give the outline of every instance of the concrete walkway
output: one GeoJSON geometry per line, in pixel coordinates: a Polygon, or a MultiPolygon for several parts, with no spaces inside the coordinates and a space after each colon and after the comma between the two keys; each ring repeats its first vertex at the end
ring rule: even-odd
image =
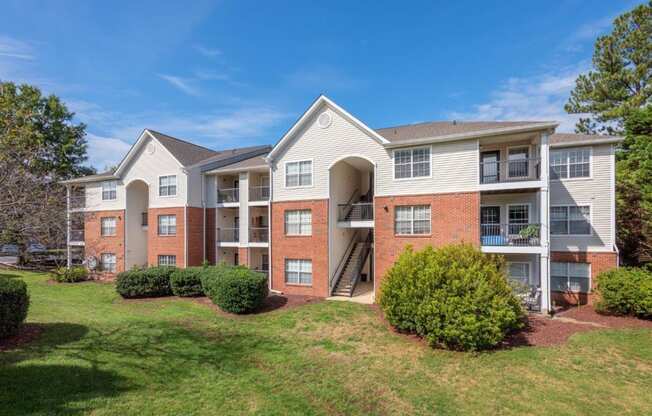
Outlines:
{"type": "Polygon", "coordinates": [[[359,282],[356,286],[352,297],[344,296],[333,296],[326,298],[327,300],[340,301],[346,301],[363,304],[374,304],[374,291],[373,282],[359,282]]]}

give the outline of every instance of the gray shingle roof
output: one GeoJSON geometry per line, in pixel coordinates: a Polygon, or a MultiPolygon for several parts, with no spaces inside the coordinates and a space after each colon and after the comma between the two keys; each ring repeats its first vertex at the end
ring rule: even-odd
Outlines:
{"type": "Polygon", "coordinates": [[[435,121],[431,122],[376,129],[375,131],[389,141],[393,143],[417,139],[430,138],[459,134],[480,132],[494,129],[514,127],[525,127],[538,124],[545,123],[541,121],[435,121]]]}
{"type": "Polygon", "coordinates": [[[147,130],[184,166],[189,166],[221,153],[171,136],[170,136],[148,129],[147,130]]]}
{"type": "Polygon", "coordinates": [[[240,170],[240,169],[244,170],[253,168],[266,167],[267,163],[264,155],[260,155],[241,160],[241,161],[230,164],[225,165],[214,170],[217,171],[228,171],[237,169],[240,170]]]}
{"type": "Polygon", "coordinates": [[[550,136],[550,143],[553,147],[556,146],[562,146],[565,144],[588,143],[613,142],[622,141],[624,138],[616,136],[596,135],[581,134],[567,133],[555,133],[550,136]]]}

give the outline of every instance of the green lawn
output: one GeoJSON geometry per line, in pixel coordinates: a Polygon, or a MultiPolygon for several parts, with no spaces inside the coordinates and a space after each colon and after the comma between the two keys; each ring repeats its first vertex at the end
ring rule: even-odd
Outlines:
{"type": "Polygon", "coordinates": [[[18,350],[0,352],[0,415],[52,414],[135,415],[290,414],[484,414],[591,415],[652,414],[652,330],[595,331],[574,336],[562,347],[528,347],[491,353],[471,354],[432,350],[387,330],[370,307],[342,302],[325,302],[253,316],[229,318],[191,300],[124,301],[117,296],[112,285],[95,283],[56,285],[47,283],[45,274],[25,273],[18,276],[28,282],[32,300],[28,322],[43,324],[46,329],[38,340],[18,350]]]}

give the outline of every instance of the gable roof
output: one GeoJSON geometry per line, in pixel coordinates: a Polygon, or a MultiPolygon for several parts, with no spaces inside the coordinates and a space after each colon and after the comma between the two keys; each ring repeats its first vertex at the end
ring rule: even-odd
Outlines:
{"type": "Polygon", "coordinates": [[[617,143],[623,141],[624,137],[614,136],[592,135],[585,134],[563,133],[555,133],[550,136],[550,147],[560,147],[577,145],[596,144],[602,144],[617,143]]]}
{"type": "Polygon", "coordinates": [[[198,145],[193,143],[170,136],[150,129],[145,129],[149,133],[165,147],[172,155],[184,167],[192,165],[221,153],[198,145]]]}
{"type": "Polygon", "coordinates": [[[472,133],[501,128],[520,127],[538,125],[545,122],[537,121],[434,121],[429,122],[376,129],[377,132],[391,142],[396,143],[415,139],[430,138],[453,135],[464,133],[472,133]]]}
{"type": "Polygon", "coordinates": [[[267,152],[263,154],[252,157],[247,158],[234,163],[224,165],[219,167],[213,168],[209,171],[205,168],[202,169],[203,172],[210,173],[226,172],[242,170],[265,168],[268,168],[268,165],[266,161],[265,156],[271,148],[269,145],[267,152]]]}
{"type": "Polygon", "coordinates": [[[318,97],[292,126],[282,137],[272,149],[267,158],[268,161],[272,161],[279,151],[288,144],[295,134],[320,107],[323,104],[327,105],[333,110],[345,118],[354,125],[369,135],[371,138],[384,145],[390,142],[386,139],[328,98],[323,94],[318,97]]]}

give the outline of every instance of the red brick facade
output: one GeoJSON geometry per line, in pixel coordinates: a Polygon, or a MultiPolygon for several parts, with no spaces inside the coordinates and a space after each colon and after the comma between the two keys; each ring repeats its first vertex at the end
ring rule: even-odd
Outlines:
{"type": "Polygon", "coordinates": [[[204,257],[204,211],[202,208],[194,207],[186,207],[187,225],[187,251],[188,257],[187,266],[198,266],[202,264],[204,257]]]}
{"type": "Polygon", "coordinates": [[[240,265],[249,266],[249,251],[247,247],[239,247],[237,248],[238,252],[238,264],[240,265]]]}
{"type": "Polygon", "coordinates": [[[116,255],[116,272],[121,272],[125,270],[125,228],[124,224],[125,214],[124,210],[114,210],[110,211],[98,211],[85,213],[84,218],[85,257],[94,256],[99,264],[102,253],[110,253],[116,255]],[[115,236],[101,236],[101,219],[107,217],[116,217],[116,232],[115,236]]]}
{"type": "MultiPolygon", "coordinates": [[[[596,279],[597,275],[604,271],[617,267],[618,263],[617,254],[612,252],[601,253],[595,252],[551,252],[551,262],[560,262],[589,263],[591,266],[591,281],[592,289],[595,289],[596,279]]],[[[582,304],[592,304],[595,299],[595,294],[586,294],[562,292],[557,292],[553,291],[551,294],[551,299],[554,305],[564,306],[582,304]]]]}
{"type": "Polygon", "coordinates": [[[206,253],[206,257],[207,261],[211,264],[216,264],[216,208],[207,208],[206,211],[206,253]]]}
{"type": "Polygon", "coordinates": [[[467,193],[456,193],[407,196],[376,197],[374,201],[375,228],[374,240],[375,288],[379,288],[382,277],[393,264],[407,245],[412,245],[416,250],[421,249],[428,245],[439,247],[450,243],[463,242],[479,245],[480,237],[480,195],[477,191],[467,193]],[[431,234],[418,236],[399,236],[395,234],[395,207],[405,205],[431,205],[431,234]]]}
{"type": "Polygon", "coordinates": [[[271,254],[270,265],[272,272],[272,289],[285,293],[325,297],[329,295],[328,275],[329,271],[328,238],[328,199],[318,200],[295,201],[289,202],[273,202],[271,210],[271,254]],[[311,209],[312,215],[312,236],[285,236],[285,210],[311,209]],[[285,283],[285,259],[307,259],[312,260],[312,286],[289,285],[285,283]]]}
{"type": "Polygon", "coordinates": [[[185,251],[184,237],[185,233],[184,214],[184,207],[174,207],[172,208],[149,208],[148,211],[148,264],[154,266],[158,264],[158,255],[176,255],[176,266],[184,267],[185,251]],[[158,235],[158,215],[176,215],[176,235],[158,235]]]}

